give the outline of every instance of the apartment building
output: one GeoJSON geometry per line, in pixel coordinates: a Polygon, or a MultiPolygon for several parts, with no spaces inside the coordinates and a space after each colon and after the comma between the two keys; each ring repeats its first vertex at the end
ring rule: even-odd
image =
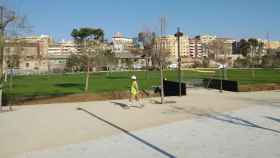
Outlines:
{"type": "MultiPolygon", "coordinates": [[[[170,57],[178,58],[178,45],[177,38],[173,35],[166,35],[168,36],[159,37],[155,39],[155,48],[156,50],[160,50],[161,49],[169,52],[170,53],[170,57]]],[[[189,40],[187,36],[183,36],[181,37],[180,38],[180,53],[181,57],[188,57],[190,56],[189,47],[189,40]]]]}
{"type": "Polygon", "coordinates": [[[63,42],[55,43],[54,43],[48,47],[48,65],[49,71],[53,72],[62,71],[65,69],[67,60],[71,54],[75,54],[78,52],[78,48],[76,44],[72,41],[61,41],[63,42]]]}
{"type": "Polygon", "coordinates": [[[22,38],[8,39],[5,41],[4,56],[4,70],[8,70],[9,68],[13,68],[19,70],[40,71],[48,71],[48,48],[49,42],[50,44],[52,40],[49,36],[41,35],[42,36],[38,36],[26,37],[22,38]]]}
{"type": "Polygon", "coordinates": [[[201,42],[200,38],[190,38],[189,41],[189,47],[190,57],[193,58],[203,58],[201,57],[205,56],[203,50],[202,42],[201,42]]]}

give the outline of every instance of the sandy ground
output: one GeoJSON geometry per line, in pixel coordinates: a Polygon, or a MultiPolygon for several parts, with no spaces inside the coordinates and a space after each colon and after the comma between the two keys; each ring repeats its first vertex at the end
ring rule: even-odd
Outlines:
{"type": "Polygon", "coordinates": [[[82,142],[99,140],[118,135],[130,131],[139,131],[149,128],[162,128],[159,126],[164,126],[175,123],[179,121],[198,119],[205,116],[211,118],[209,114],[217,114],[251,108],[258,107],[268,107],[272,108],[279,107],[280,98],[279,91],[240,93],[234,93],[228,92],[220,93],[214,90],[195,89],[190,91],[188,95],[184,97],[170,97],[166,99],[167,103],[163,105],[156,103],[160,98],[148,98],[143,101],[145,107],[141,108],[129,107],[131,108],[121,107],[125,104],[129,104],[127,100],[121,100],[77,103],[54,104],[44,105],[14,107],[15,111],[2,113],[0,115],[0,133],[1,137],[0,146],[0,157],[10,158],[27,155],[36,151],[55,150],[70,144],[77,144],[82,142]],[[80,107],[85,110],[76,110],[80,107]]]}

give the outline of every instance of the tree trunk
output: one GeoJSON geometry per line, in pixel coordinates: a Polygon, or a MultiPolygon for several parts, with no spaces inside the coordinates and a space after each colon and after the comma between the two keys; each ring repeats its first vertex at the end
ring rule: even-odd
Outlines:
{"type": "MultiPolygon", "coordinates": [[[[10,78],[9,89],[9,93],[11,93],[13,89],[13,76],[14,75],[10,74],[10,78]]],[[[12,111],[12,106],[14,102],[14,95],[10,94],[10,95],[9,99],[10,97],[9,101],[10,99],[9,103],[10,101],[9,106],[9,110],[12,111]]]]}
{"type": "Polygon", "coordinates": [[[225,70],[224,69],[220,69],[219,73],[220,71],[220,92],[223,92],[223,72],[221,72],[225,70]]]}
{"type": "Polygon", "coordinates": [[[6,72],[8,71],[4,72],[4,82],[7,82],[8,78],[8,73],[6,72]]]}
{"type": "Polygon", "coordinates": [[[90,69],[89,62],[88,60],[87,66],[87,70],[85,84],[85,92],[88,92],[89,81],[90,75],[90,69]]]}
{"type": "Polygon", "coordinates": [[[145,77],[147,81],[148,77],[148,70],[149,72],[148,67],[148,58],[144,59],[146,60],[146,64],[145,68],[146,66],[145,70],[146,68],[145,73],[145,77]]]}
{"type": "Polygon", "coordinates": [[[227,62],[227,54],[225,50],[223,50],[224,54],[224,58],[223,61],[224,59],[223,63],[224,67],[223,65],[223,79],[226,80],[227,80],[227,70],[226,66],[227,62]]]}
{"type": "Polygon", "coordinates": [[[2,85],[0,85],[0,112],[2,112],[2,85]]]}
{"type": "Polygon", "coordinates": [[[251,69],[252,79],[255,80],[255,76],[254,63],[254,49],[256,48],[252,49],[251,47],[251,69]]]}
{"type": "Polygon", "coordinates": [[[109,74],[111,77],[112,73],[112,68],[110,64],[109,69],[109,74]]]}
{"type": "Polygon", "coordinates": [[[107,70],[106,75],[107,77],[110,76],[109,72],[110,74],[109,70],[110,72],[109,67],[110,66],[106,65],[106,72],[107,70]]]}

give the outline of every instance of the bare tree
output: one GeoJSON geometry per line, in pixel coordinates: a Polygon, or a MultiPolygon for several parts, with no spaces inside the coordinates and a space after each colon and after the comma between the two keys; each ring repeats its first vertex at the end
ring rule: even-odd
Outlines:
{"type": "Polygon", "coordinates": [[[94,61],[96,67],[99,67],[106,68],[107,72],[107,76],[109,76],[110,75],[113,68],[113,67],[117,65],[118,61],[114,54],[113,53],[111,49],[105,49],[107,50],[103,50],[100,54],[99,52],[94,61]]]}
{"type": "Polygon", "coordinates": [[[208,48],[209,46],[209,58],[222,65],[223,67],[223,78],[227,78],[227,75],[225,67],[228,63],[229,55],[229,50],[226,43],[225,44],[225,40],[218,40],[216,39],[209,43],[208,48]]]}
{"type": "Polygon", "coordinates": [[[250,62],[251,64],[250,68],[251,66],[252,79],[255,79],[255,75],[256,75],[255,71],[255,67],[260,64],[261,52],[262,54],[263,48],[263,43],[258,41],[257,39],[251,38],[247,40],[250,45],[250,62]]]}
{"type": "MultiPolygon", "coordinates": [[[[6,7],[1,2],[0,7],[0,112],[2,109],[2,92],[3,82],[4,64],[5,60],[4,59],[5,39],[6,39],[5,35],[9,35],[9,32],[7,32],[8,27],[12,27],[14,29],[11,35],[21,32],[18,30],[24,30],[25,26],[26,17],[21,17],[16,15],[15,11],[6,7]]],[[[14,67],[17,63],[19,60],[19,55],[16,53],[11,56],[7,56],[7,65],[11,67],[14,67]]],[[[5,72],[6,76],[5,78],[7,79],[7,72],[6,74],[5,72]]],[[[11,105],[10,108],[11,110],[11,105]]]]}
{"type": "Polygon", "coordinates": [[[4,70],[3,72],[4,56],[4,52],[5,36],[5,31],[8,25],[9,24],[16,20],[16,17],[15,12],[3,6],[0,6],[0,77],[2,80],[3,76],[2,77],[4,70]]]}
{"type": "Polygon", "coordinates": [[[162,49],[160,50],[154,49],[152,55],[154,59],[155,65],[159,66],[162,65],[163,69],[167,67],[167,65],[171,64],[170,63],[169,59],[170,55],[170,51],[166,49],[162,49]]]}
{"type": "Polygon", "coordinates": [[[157,59],[154,59],[153,52],[154,52],[153,49],[155,44],[155,40],[156,36],[154,32],[149,31],[149,29],[147,29],[144,31],[139,33],[138,35],[138,39],[143,45],[144,50],[143,51],[143,57],[145,58],[146,62],[146,76],[147,78],[147,74],[149,67],[150,62],[152,66],[154,69],[155,67],[155,62],[153,62],[157,59]]]}
{"type": "MultiPolygon", "coordinates": [[[[214,40],[210,42],[208,46],[210,51],[209,54],[210,59],[214,60],[215,61],[219,60],[220,58],[221,60],[221,55],[223,55],[227,52],[224,51],[226,50],[225,46],[224,41],[220,40],[214,40]]],[[[223,62],[225,62],[224,60],[223,62]]]]}

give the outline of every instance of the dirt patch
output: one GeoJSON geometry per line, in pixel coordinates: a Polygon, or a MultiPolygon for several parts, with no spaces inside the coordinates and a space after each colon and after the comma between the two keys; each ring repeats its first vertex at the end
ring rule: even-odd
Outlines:
{"type": "Polygon", "coordinates": [[[240,85],[239,88],[239,92],[244,92],[259,91],[263,91],[276,90],[280,90],[280,84],[257,84],[253,85],[240,85]]]}
{"type": "MultiPolygon", "coordinates": [[[[30,99],[29,98],[21,100],[16,101],[15,105],[30,105],[41,104],[60,103],[80,102],[94,101],[109,100],[121,99],[125,99],[129,98],[129,93],[124,91],[116,91],[114,92],[93,93],[86,93],[76,94],[61,96],[54,96],[42,97],[30,99]]],[[[159,95],[149,91],[150,92],[141,92],[140,95],[142,97],[155,97],[159,96],[159,95]]]]}
{"type": "MultiPolygon", "coordinates": [[[[115,91],[113,92],[93,93],[89,93],[73,94],[58,96],[50,96],[42,97],[44,96],[37,97],[33,97],[21,99],[17,99],[14,103],[14,105],[31,105],[40,104],[61,103],[81,102],[94,101],[110,100],[121,99],[128,99],[129,97],[129,93],[125,91],[115,91]]],[[[280,84],[258,84],[254,85],[240,85],[239,88],[239,92],[263,91],[276,90],[280,90],[280,84]]],[[[154,94],[151,90],[147,92],[141,92],[141,96],[144,98],[148,97],[158,97],[159,95],[158,93],[154,94]]]]}

